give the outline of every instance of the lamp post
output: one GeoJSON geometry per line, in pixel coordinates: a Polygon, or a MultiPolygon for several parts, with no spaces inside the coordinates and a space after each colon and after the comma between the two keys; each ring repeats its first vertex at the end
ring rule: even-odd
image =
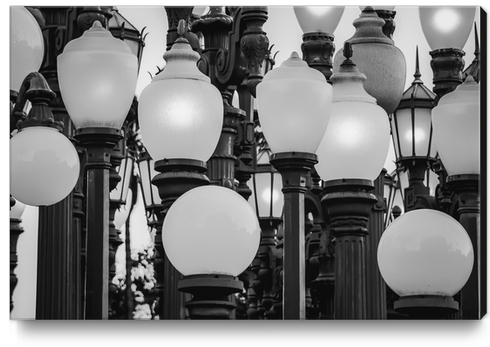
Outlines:
{"type": "Polygon", "coordinates": [[[339,72],[333,74],[330,79],[333,85],[333,100],[331,118],[317,152],[319,161],[316,167],[318,173],[324,181],[324,192],[322,203],[328,216],[333,235],[336,239],[335,260],[335,302],[334,319],[365,319],[367,314],[365,239],[368,234],[367,225],[372,207],[378,199],[370,192],[373,188],[373,182],[382,170],[389,147],[389,122],[384,110],[377,105],[374,100],[363,88],[363,81],[367,78],[357,68],[351,59],[352,52],[350,43],[346,42],[343,50],[346,59],[340,67],[339,72]]]}
{"type": "Polygon", "coordinates": [[[175,201],[170,208],[163,223],[162,232],[163,244],[167,255],[172,263],[184,277],[179,283],[179,290],[193,294],[193,299],[185,303],[191,319],[229,319],[236,304],[229,301],[227,296],[243,289],[243,284],[236,278],[252,261],[258,249],[260,236],[260,230],[256,216],[251,207],[239,194],[227,188],[218,186],[202,186],[190,190],[175,201]],[[190,214],[194,218],[187,218],[190,214]],[[241,247],[234,247],[237,243],[241,247]]]}
{"type": "Polygon", "coordinates": [[[261,237],[259,249],[256,258],[259,264],[256,268],[256,277],[252,285],[255,294],[257,298],[258,313],[260,317],[265,318],[268,311],[272,308],[274,295],[274,279],[277,267],[277,261],[280,257],[276,242],[277,227],[282,223],[284,200],[282,193],[282,180],[280,174],[274,169],[270,163],[270,150],[265,143],[263,148],[259,149],[257,156],[257,168],[252,175],[250,186],[252,193],[249,199],[249,202],[253,208],[258,218],[261,231],[261,237]]]}
{"type": "Polygon", "coordinates": [[[408,212],[396,219],[387,229],[381,239],[378,250],[378,259],[381,273],[386,282],[400,298],[395,304],[394,308],[399,312],[407,314],[414,319],[441,319],[448,313],[458,311],[458,303],[452,298],[463,286],[468,279],[473,265],[474,257],[472,246],[468,235],[460,224],[452,218],[439,211],[427,209],[421,209],[408,212]]]}
{"type": "MultiPolygon", "coordinates": [[[[192,49],[188,41],[182,36],[185,32],[185,22],[181,19],[179,27],[181,38],[177,39],[171,49],[164,54],[164,58],[167,62],[165,69],[153,79],[152,83],[144,89],[141,95],[138,110],[142,139],[149,154],[154,160],[154,169],[160,173],[152,178],[152,182],[158,189],[164,213],[181,194],[195,187],[209,184],[209,179],[206,175],[207,161],[216,147],[223,124],[223,103],[219,91],[210,83],[210,79],[198,70],[197,65],[200,55],[192,49]]],[[[157,229],[155,244],[163,262],[157,270],[159,283],[163,284],[163,293],[160,313],[164,319],[180,319],[180,294],[177,290],[177,282],[180,276],[166,258],[161,240],[161,231],[157,229]]],[[[161,214],[159,222],[163,222],[165,215],[161,214]]]]}
{"type": "Polygon", "coordinates": [[[462,316],[469,319],[477,319],[481,317],[482,307],[481,292],[486,287],[480,283],[483,256],[481,230],[479,225],[480,207],[480,88],[470,75],[465,82],[457,87],[454,91],[442,97],[432,112],[432,120],[434,128],[434,141],[448,176],[446,182],[448,188],[456,194],[458,204],[457,213],[459,220],[469,234],[475,254],[475,265],[468,281],[462,292],[462,316]]]}
{"type": "Polygon", "coordinates": [[[411,210],[418,204],[423,207],[424,202],[422,198],[427,199],[430,194],[429,187],[424,184],[424,179],[426,179],[432,166],[436,159],[436,149],[432,140],[432,132],[431,111],[434,106],[436,95],[429,90],[422,82],[419,67],[418,47],[417,47],[415,78],[411,85],[403,94],[399,104],[392,116],[391,121],[392,134],[396,157],[399,170],[406,171],[408,176],[409,183],[404,190],[405,210],[411,210]]]}
{"type": "Polygon", "coordinates": [[[262,129],[273,153],[270,162],[279,171],[283,180],[284,206],[284,250],[283,263],[285,267],[283,289],[283,319],[305,319],[305,270],[304,239],[305,235],[304,224],[304,195],[306,191],[306,179],[311,169],[317,162],[315,153],[329,120],[331,103],[331,88],[322,74],[311,68],[294,52],[280,67],[269,72],[257,88],[258,113],[262,129]]]}
{"type": "Polygon", "coordinates": [[[87,262],[85,319],[108,319],[109,227],[109,171],[111,167],[110,156],[114,147],[121,138],[121,127],[133,99],[137,77],[137,60],[125,42],[115,39],[97,20],[90,30],[85,31],[81,37],[68,43],[63,52],[58,58],[58,70],[60,89],[67,109],[77,131],[75,137],[87,151],[87,162],[85,166],[87,177],[87,262]]]}

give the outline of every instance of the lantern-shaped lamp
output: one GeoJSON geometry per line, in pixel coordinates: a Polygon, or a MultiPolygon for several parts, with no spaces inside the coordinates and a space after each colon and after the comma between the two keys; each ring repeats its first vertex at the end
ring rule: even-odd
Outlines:
{"type": "Polygon", "coordinates": [[[121,179],[117,184],[115,188],[110,192],[110,198],[112,201],[116,201],[120,204],[124,205],[126,203],[128,195],[130,182],[133,173],[135,157],[128,153],[123,157],[119,166],[117,169],[117,172],[121,179]]]}
{"type": "MultiPolygon", "coordinates": [[[[361,73],[365,74],[367,79],[364,86],[368,94],[374,97],[378,105],[382,107],[386,113],[391,114],[396,108],[401,98],[405,86],[406,74],[406,64],[404,55],[394,44],[392,40],[383,33],[383,26],[386,22],[378,16],[372,7],[367,6],[353,24],[356,28],[355,34],[347,41],[352,44],[353,56],[353,61],[356,65],[361,73]]],[[[333,72],[338,72],[343,59],[342,49],[335,55],[333,72]]]]}
{"type": "Polygon", "coordinates": [[[254,209],[259,219],[276,220],[280,220],[282,216],[284,203],[284,199],[282,191],[282,180],[281,176],[270,163],[270,148],[265,148],[257,154],[257,169],[253,174],[250,183],[252,193],[248,200],[254,209]]]}
{"type": "Polygon", "coordinates": [[[10,6],[10,90],[18,92],[23,81],[30,72],[36,71],[40,68],[44,54],[44,41],[42,33],[38,23],[32,14],[24,6],[10,6]]]}
{"type": "MultiPolygon", "coordinates": [[[[223,103],[221,95],[217,88],[212,85],[209,78],[198,70],[197,66],[200,56],[197,52],[193,51],[189,43],[185,38],[181,37],[174,44],[171,49],[164,54],[167,64],[162,72],[155,76],[152,82],[141,93],[138,109],[142,138],[151,157],[156,161],[167,159],[191,159],[206,162],[211,156],[217,145],[221,133],[223,122],[223,103]]],[[[182,36],[184,23],[183,22],[180,31],[182,36]]]]}
{"type": "Polygon", "coordinates": [[[480,86],[475,82],[471,76],[468,76],[465,82],[457,87],[453,92],[447,94],[441,98],[438,104],[432,111],[432,122],[434,130],[434,142],[439,154],[441,160],[449,176],[453,175],[470,174],[480,174],[480,86]]]}
{"type": "Polygon", "coordinates": [[[264,76],[263,80],[257,87],[257,102],[259,119],[265,137],[273,153],[292,152],[298,152],[315,153],[327,126],[329,120],[332,96],[332,88],[321,73],[309,67],[294,51],[290,58],[284,62],[280,67],[272,70],[264,76]]]}
{"type": "Polygon", "coordinates": [[[378,247],[378,262],[380,271],[387,284],[400,298],[395,304],[395,310],[418,317],[452,312],[458,309],[458,304],[452,298],[465,284],[469,277],[473,266],[474,256],[471,241],[463,226],[446,214],[432,209],[420,209],[405,213],[394,221],[384,232],[378,247]]]}
{"type": "Polygon", "coordinates": [[[414,76],[415,78],[411,85],[403,94],[399,104],[392,117],[391,126],[396,157],[398,162],[412,161],[418,159],[422,160],[426,162],[435,160],[436,150],[432,140],[432,132],[431,111],[434,106],[436,95],[425,86],[420,78],[421,76],[419,68],[418,48],[417,47],[416,60],[416,70],[414,76]]]}
{"type": "Polygon", "coordinates": [[[131,51],[128,45],[122,41],[113,37],[109,31],[103,28],[99,21],[95,21],[91,29],[85,31],[82,36],[69,42],[65,47],[63,53],[58,56],[58,73],[61,93],[68,112],[76,128],[105,128],[120,129],[128,113],[134,97],[138,73],[138,62],[136,57],[131,51]]]}
{"type": "Polygon", "coordinates": [[[338,73],[334,73],[331,78],[333,86],[333,101],[330,121],[317,152],[319,162],[316,166],[317,172],[324,181],[348,179],[361,179],[373,181],[378,177],[384,165],[389,149],[390,133],[388,117],[382,108],[376,104],[375,99],[367,93],[363,86],[366,76],[358,70],[350,58],[349,49],[350,45],[347,41],[344,51],[346,58],[338,73]]]}

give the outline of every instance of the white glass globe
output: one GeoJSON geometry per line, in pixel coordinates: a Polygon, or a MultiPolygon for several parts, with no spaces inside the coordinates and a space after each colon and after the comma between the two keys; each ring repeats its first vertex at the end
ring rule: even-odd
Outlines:
{"type": "Polygon", "coordinates": [[[480,174],[480,168],[480,86],[470,75],[465,82],[457,87],[454,91],[443,96],[436,107],[432,109],[433,139],[441,160],[446,170],[449,175],[466,174],[480,174]]]}
{"type": "Polygon", "coordinates": [[[330,121],[317,151],[318,161],[315,167],[320,177],[325,181],[341,179],[364,179],[374,181],[378,176],[383,168],[390,146],[390,128],[389,119],[384,110],[376,104],[375,99],[366,93],[363,86],[364,75],[359,73],[340,72],[332,75],[331,80],[333,84],[333,100],[330,121]]]}
{"type": "Polygon", "coordinates": [[[29,127],[21,131],[10,139],[10,192],[14,198],[28,205],[39,206],[45,206],[54,204],[65,198],[74,188],[78,180],[80,172],[80,166],[78,154],[75,148],[68,138],[55,129],[47,127],[29,127]]]}
{"type": "Polygon", "coordinates": [[[257,218],[252,208],[245,199],[233,190],[219,186],[204,186],[192,189],[177,199],[170,208],[164,220],[162,231],[162,239],[166,254],[173,265],[183,276],[199,274],[220,274],[237,276],[249,266],[257,252],[260,239],[260,230],[257,218]]]}
{"type": "Polygon", "coordinates": [[[439,6],[435,7],[425,6],[419,6],[419,14],[422,30],[429,45],[432,50],[447,48],[453,48],[462,49],[466,43],[473,26],[475,17],[476,10],[476,6],[439,6]]]}
{"type": "Polygon", "coordinates": [[[470,275],[473,266],[474,256],[471,240],[462,225],[448,215],[439,211],[427,209],[408,211],[391,223],[382,236],[378,246],[378,259],[379,269],[383,278],[389,287],[399,296],[418,295],[432,295],[453,296],[463,287],[470,275]]]}
{"type": "Polygon", "coordinates": [[[328,33],[333,35],[335,30],[339,23],[343,14],[345,7],[343,6],[295,6],[294,9],[295,15],[301,28],[303,33],[318,32],[328,33]]]}
{"type": "Polygon", "coordinates": [[[141,92],[138,109],[141,133],[145,146],[152,158],[156,161],[164,159],[191,159],[206,161],[210,158],[217,146],[223,126],[223,102],[220,92],[210,82],[209,78],[199,71],[196,64],[200,57],[198,53],[193,51],[188,43],[176,42],[170,51],[165,53],[164,57],[167,62],[164,70],[154,78],[152,82],[141,92]]]}
{"type": "Polygon", "coordinates": [[[44,52],[44,42],[42,33],[38,23],[32,14],[24,6],[10,6],[10,90],[19,91],[22,83],[26,76],[31,72],[38,71],[42,63],[44,52]]]}
{"type": "Polygon", "coordinates": [[[322,73],[310,67],[299,57],[297,53],[293,52],[290,58],[284,62],[280,67],[272,70],[265,75],[262,81],[257,87],[257,101],[258,115],[264,135],[273,153],[288,152],[300,152],[315,153],[326,129],[329,120],[332,101],[332,87],[327,82],[322,73]]]}
{"type": "Polygon", "coordinates": [[[102,27],[100,22],[96,21],[91,29],[86,30],[82,36],[69,42],[62,53],[58,57],[58,75],[61,93],[67,110],[76,128],[97,127],[105,127],[120,129],[127,115],[134,98],[138,73],[138,60],[124,41],[114,38],[110,32],[102,27]]]}

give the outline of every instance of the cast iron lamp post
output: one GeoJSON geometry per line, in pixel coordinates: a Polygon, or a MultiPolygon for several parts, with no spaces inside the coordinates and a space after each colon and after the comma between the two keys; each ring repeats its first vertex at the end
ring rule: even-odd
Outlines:
{"type": "Polygon", "coordinates": [[[317,162],[316,151],[329,121],[331,104],[331,87],[326,81],[323,75],[316,70],[311,68],[294,52],[279,68],[271,70],[257,87],[258,114],[263,132],[273,153],[269,162],[282,174],[284,199],[284,249],[283,264],[285,269],[283,287],[283,319],[305,319],[305,265],[304,242],[305,233],[304,198],[307,177],[311,169],[317,162]]]}
{"type": "MultiPolygon", "coordinates": [[[[182,36],[185,32],[185,21],[181,20],[179,26],[180,37],[164,55],[167,65],[142,92],[138,108],[141,136],[149,155],[154,159],[154,169],[159,172],[151,181],[158,188],[163,214],[159,215],[161,223],[165,213],[178,197],[187,191],[195,187],[209,184],[209,180],[205,173],[207,169],[206,161],[210,158],[217,145],[223,124],[223,105],[221,94],[210,82],[209,78],[198,70],[197,63],[201,56],[192,49],[187,39],[182,36]]],[[[177,282],[180,276],[166,257],[161,240],[161,230],[157,230],[155,241],[161,263],[156,264],[160,286],[161,314],[164,319],[180,319],[180,294],[177,290],[177,282]]],[[[147,167],[139,165],[148,172],[147,167]]]]}
{"type": "Polygon", "coordinates": [[[439,211],[428,209],[420,209],[407,212],[395,220],[385,231],[380,241],[378,249],[378,259],[380,270],[384,279],[388,285],[401,298],[393,304],[396,311],[407,314],[412,319],[440,319],[449,313],[457,311],[459,306],[457,302],[452,298],[464,285],[468,279],[472,270],[474,258],[473,250],[470,238],[462,226],[450,216],[439,211]]]}
{"type": "Polygon", "coordinates": [[[179,290],[193,294],[193,299],[185,303],[191,319],[230,319],[235,304],[229,301],[227,297],[231,294],[239,292],[243,289],[243,284],[237,278],[251,263],[258,249],[260,236],[260,230],[257,218],[251,206],[237,193],[227,188],[218,186],[202,186],[190,190],[175,201],[168,211],[162,226],[162,238],[166,254],[174,266],[184,277],[179,282],[179,290]]]}
{"type": "Polygon", "coordinates": [[[390,130],[388,118],[383,109],[376,104],[374,98],[367,94],[363,86],[366,76],[360,72],[350,58],[352,54],[350,42],[346,42],[344,48],[345,59],[338,72],[333,74],[330,79],[333,85],[333,100],[330,121],[317,152],[319,161],[316,167],[318,173],[324,181],[324,192],[322,203],[328,216],[333,234],[336,239],[335,262],[335,298],[334,319],[365,319],[367,314],[365,240],[368,234],[367,225],[372,207],[378,199],[370,192],[373,188],[373,182],[382,170],[389,147],[390,130]]]}
{"type": "Polygon", "coordinates": [[[434,129],[434,142],[448,176],[446,182],[447,187],[456,194],[458,204],[457,213],[460,223],[464,226],[470,237],[475,255],[475,265],[467,284],[463,289],[461,299],[464,304],[462,312],[463,318],[474,319],[481,319],[482,305],[482,291],[487,287],[479,283],[482,273],[482,253],[481,248],[486,238],[482,235],[479,223],[480,212],[480,87],[470,75],[464,83],[458,86],[454,91],[443,96],[436,107],[432,111],[432,121],[434,129]]]}
{"type": "Polygon", "coordinates": [[[68,112],[77,130],[75,137],[87,151],[87,162],[85,166],[87,177],[87,262],[85,319],[107,319],[109,310],[108,304],[109,238],[109,171],[111,167],[110,156],[114,147],[122,137],[120,129],[132,103],[136,86],[138,62],[126,43],[116,39],[96,21],[90,30],[86,31],[80,38],[70,41],[66,46],[63,53],[58,56],[58,70],[60,89],[68,112]]]}
{"type": "Polygon", "coordinates": [[[274,282],[281,257],[280,251],[277,247],[277,229],[282,222],[283,216],[284,198],[282,192],[283,186],[281,176],[273,167],[270,163],[270,150],[264,140],[263,147],[258,150],[256,170],[252,175],[249,185],[252,193],[248,201],[253,208],[258,218],[261,231],[261,236],[259,249],[251,271],[255,270],[255,278],[252,282],[252,287],[257,303],[257,317],[265,318],[272,307],[274,303],[274,289],[277,289],[274,282]]]}

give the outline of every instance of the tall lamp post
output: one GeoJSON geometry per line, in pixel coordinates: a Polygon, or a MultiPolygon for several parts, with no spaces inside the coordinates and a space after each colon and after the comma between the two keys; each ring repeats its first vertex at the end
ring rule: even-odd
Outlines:
{"type": "Polygon", "coordinates": [[[283,178],[284,208],[284,250],[283,263],[285,270],[283,288],[283,319],[305,319],[305,263],[304,244],[305,236],[304,197],[307,177],[310,171],[317,162],[316,151],[329,121],[331,104],[331,87],[320,72],[311,68],[295,52],[279,68],[271,70],[257,87],[258,114],[263,131],[273,153],[270,162],[279,172],[283,178]]]}
{"type": "Polygon", "coordinates": [[[58,69],[60,88],[67,109],[77,131],[75,137],[87,151],[87,162],[85,166],[87,179],[87,260],[85,319],[107,319],[109,310],[108,302],[109,241],[109,171],[111,167],[110,157],[114,147],[122,137],[120,129],[131,105],[136,87],[138,63],[127,44],[115,38],[96,20],[91,29],[86,31],[81,37],[68,43],[63,52],[58,58],[58,69]]]}
{"type": "Polygon", "coordinates": [[[373,188],[373,182],[379,175],[383,167],[389,146],[389,121],[383,109],[376,104],[374,98],[367,94],[362,84],[366,77],[358,69],[350,58],[352,54],[351,46],[347,41],[343,50],[346,58],[339,71],[333,74],[330,79],[333,85],[333,99],[331,119],[317,152],[319,161],[316,167],[318,173],[324,181],[324,192],[322,203],[328,216],[333,234],[336,239],[335,254],[335,298],[334,319],[365,319],[367,314],[365,240],[368,234],[367,225],[372,207],[378,199],[370,192],[373,188]]]}

